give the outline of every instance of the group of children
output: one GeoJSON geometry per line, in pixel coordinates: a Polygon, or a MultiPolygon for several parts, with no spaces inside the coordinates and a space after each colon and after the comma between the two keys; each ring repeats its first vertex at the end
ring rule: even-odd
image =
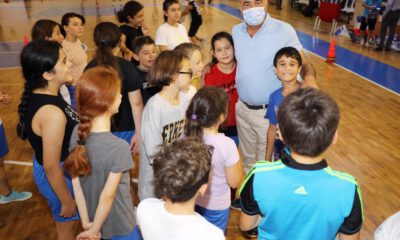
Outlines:
{"type": "Polygon", "coordinates": [[[212,37],[211,44],[213,58],[208,73],[204,74],[200,48],[185,37],[186,31],[180,23],[180,5],[174,0],[165,0],[163,5],[166,21],[158,30],[155,43],[147,34],[147,28],[143,21],[143,5],[129,0],[118,15],[122,27],[110,22],[101,22],[95,27],[93,37],[96,47],[94,58],[88,63],[83,54],[86,48],[79,40],[83,32],[84,17],[73,13],[65,14],[61,25],[49,20],[39,20],[32,29],[32,41],[21,52],[21,63],[25,86],[19,109],[18,135],[23,139],[28,139],[34,150],[34,180],[40,192],[47,200],[56,224],[58,239],[72,239],[76,237],[77,222],[80,218],[83,230],[76,239],[224,239],[230,211],[231,191],[243,183],[240,193],[241,216],[240,228],[245,231],[258,226],[261,239],[333,239],[337,232],[357,235],[362,223],[361,197],[357,183],[351,176],[331,170],[323,159],[322,155],[336,139],[340,112],[334,100],[318,90],[300,88],[297,76],[301,67],[301,56],[295,48],[283,48],[276,55],[274,61],[275,71],[284,86],[271,95],[266,117],[271,123],[267,136],[266,160],[280,160],[276,163],[258,162],[246,178],[239,157],[235,113],[235,105],[238,98],[235,82],[236,64],[232,37],[229,33],[219,32],[212,37]],[[140,201],[135,218],[130,189],[129,169],[133,168],[132,154],[139,153],[139,179],[138,194],[140,201]],[[313,178],[317,176],[324,185],[337,184],[346,197],[338,201],[330,195],[340,196],[334,191],[322,196],[318,192],[322,185],[313,178]],[[316,211],[311,210],[325,197],[332,198],[316,211]],[[197,90],[191,83],[196,78],[201,80],[204,87],[197,90]],[[305,232],[300,226],[306,217],[312,218],[305,232]],[[60,94],[67,84],[71,106],[65,100],[69,96],[60,94]],[[313,231],[312,225],[322,221],[323,230],[313,231]],[[292,190],[296,197],[284,197],[292,190]],[[305,199],[305,195],[312,197],[312,205],[305,199]],[[336,208],[341,210],[328,217],[336,208]],[[277,133],[282,141],[275,140],[277,133]],[[63,40],[62,29],[67,36],[63,40]]]}

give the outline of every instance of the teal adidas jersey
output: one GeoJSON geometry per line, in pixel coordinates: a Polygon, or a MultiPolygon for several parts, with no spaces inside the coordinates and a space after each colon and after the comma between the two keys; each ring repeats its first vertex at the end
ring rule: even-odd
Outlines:
{"type": "Polygon", "coordinates": [[[361,196],[357,182],[351,175],[332,170],[324,160],[319,163],[311,165],[300,164],[289,156],[285,155],[282,161],[272,163],[259,161],[248,175],[240,193],[242,211],[249,215],[261,215],[262,219],[258,227],[259,239],[294,239],[299,240],[334,239],[338,232],[349,234],[357,233],[360,229],[362,224],[362,211],[361,196]]]}

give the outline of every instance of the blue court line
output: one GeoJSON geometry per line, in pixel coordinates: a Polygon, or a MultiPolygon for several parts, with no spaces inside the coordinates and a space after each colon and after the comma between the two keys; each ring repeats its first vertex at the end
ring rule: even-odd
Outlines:
{"type": "MultiPolygon", "coordinates": [[[[400,95],[400,69],[381,62],[376,60],[351,51],[340,46],[336,46],[336,64],[369,80],[400,95]]],[[[298,36],[301,43],[305,49],[323,58],[326,58],[330,43],[324,40],[312,36],[296,30],[298,36]]],[[[242,20],[240,10],[225,4],[212,4],[212,6],[222,11],[242,20]]]]}

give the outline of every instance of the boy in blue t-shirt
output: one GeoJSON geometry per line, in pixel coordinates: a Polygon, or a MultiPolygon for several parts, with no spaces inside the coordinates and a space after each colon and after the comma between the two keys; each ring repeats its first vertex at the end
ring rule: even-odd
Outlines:
{"type": "Polygon", "coordinates": [[[361,18],[361,27],[360,25],[361,40],[360,44],[363,45],[365,44],[366,47],[369,47],[373,40],[373,34],[377,20],[378,15],[380,10],[382,0],[364,0],[363,3],[364,10],[363,14],[361,18]],[[366,30],[367,28],[368,26],[368,31],[366,30]]]}
{"type": "Polygon", "coordinates": [[[261,161],[256,164],[246,178],[240,190],[240,203],[242,212],[240,218],[240,230],[245,231],[258,226],[258,239],[294,239],[298,240],[321,239],[334,239],[339,234],[339,239],[358,240],[363,220],[361,197],[359,186],[354,177],[348,174],[332,170],[324,158],[325,153],[338,139],[338,128],[340,116],[338,105],[331,97],[322,91],[310,88],[303,88],[289,95],[282,102],[278,111],[279,136],[290,150],[290,155],[283,152],[282,160],[273,163],[261,161]]]}
{"type": "Polygon", "coordinates": [[[265,118],[268,119],[270,124],[267,133],[267,144],[266,151],[265,160],[270,161],[276,161],[280,159],[281,152],[284,146],[282,142],[278,139],[276,139],[277,125],[277,113],[279,106],[286,96],[295,91],[300,87],[300,83],[297,80],[297,75],[300,73],[302,62],[301,56],[297,49],[290,47],[284,47],[277,52],[275,56],[273,61],[274,65],[274,70],[278,77],[282,82],[283,87],[278,89],[270,95],[267,111],[265,118]]]}

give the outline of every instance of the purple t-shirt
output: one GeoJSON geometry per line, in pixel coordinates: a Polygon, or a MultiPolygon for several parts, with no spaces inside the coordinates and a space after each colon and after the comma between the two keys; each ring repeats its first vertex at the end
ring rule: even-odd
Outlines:
{"type": "Polygon", "coordinates": [[[225,168],[231,166],[235,164],[239,161],[239,155],[237,147],[233,140],[226,136],[222,133],[212,135],[205,135],[203,138],[205,144],[210,145],[214,147],[212,158],[212,173],[208,188],[206,192],[203,196],[198,196],[196,204],[202,207],[212,210],[221,210],[229,208],[230,204],[231,191],[226,179],[225,168]]]}

